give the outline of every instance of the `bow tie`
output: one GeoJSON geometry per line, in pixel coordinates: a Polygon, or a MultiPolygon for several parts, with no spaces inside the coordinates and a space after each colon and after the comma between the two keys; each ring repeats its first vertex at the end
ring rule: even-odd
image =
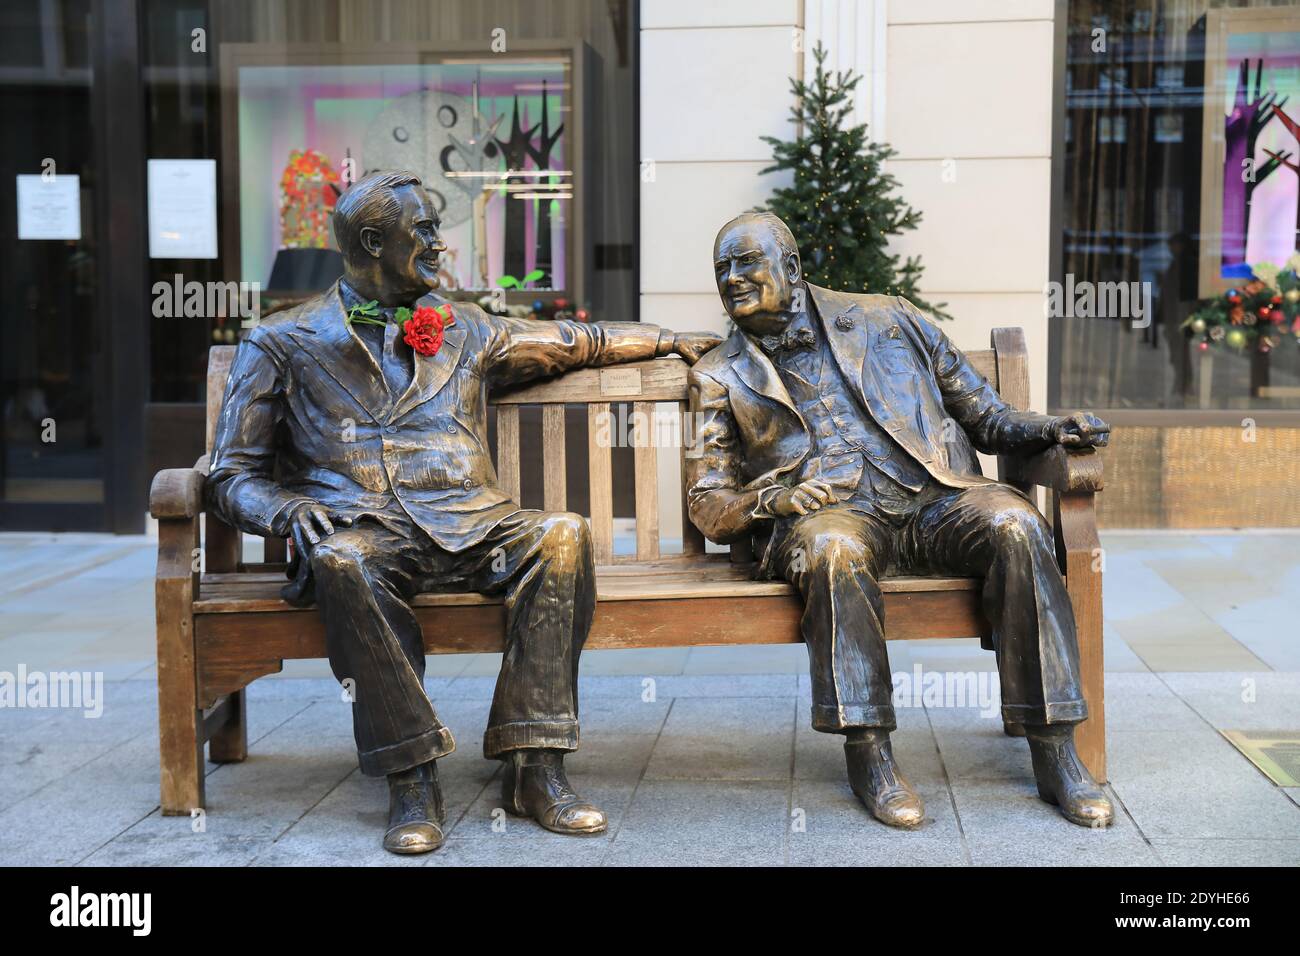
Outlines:
{"type": "Polygon", "coordinates": [[[796,351],[803,348],[813,348],[816,344],[816,337],[812,329],[804,327],[797,329],[788,329],[779,335],[765,335],[759,341],[761,346],[769,355],[773,355],[780,351],[796,351]]]}

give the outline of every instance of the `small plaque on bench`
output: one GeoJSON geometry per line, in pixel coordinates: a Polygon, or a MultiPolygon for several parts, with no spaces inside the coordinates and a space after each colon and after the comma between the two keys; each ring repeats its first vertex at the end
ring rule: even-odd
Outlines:
{"type": "Polygon", "coordinates": [[[642,385],[641,370],[633,368],[615,368],[600,369],[600,392],[602,396],[628,397],[642,395],[642,385]]]}

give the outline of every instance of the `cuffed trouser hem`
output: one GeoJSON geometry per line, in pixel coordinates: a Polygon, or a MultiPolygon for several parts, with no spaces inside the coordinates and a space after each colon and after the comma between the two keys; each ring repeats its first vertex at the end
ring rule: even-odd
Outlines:
{"type": "Polygon", "coordinates": [[[1024,724],[1075,724],[1087,719],[1088,711],[1086,701],[1080,700],[1057,702],[1039,705],[1003,704],[1001,709],[1004,722],[1024,724]]]}
{"type": "Polygon", "coordinates": [[[851,729],[866,728],[893,731],[897,725],[893,705],[812,705],[812,726],[814,730],[829,733],[843,733],[851,729]]]}
{"type": "Polygon", "coordinates": [[[383,776],[412,768],[447,755],[455,751],[455,743],[449,728],[441,727],[424,733],[416,737],[388,746],[358,753],[360,768],[363,774],[370,776],[383,776]]]}
{"type": "Polygon", "coordinates": [[[565,751],[574,751],[578,748],[579,732],[578,720],[573,719],[559,720],[541,720],[519,721],[489,727],[484,734],[483,751],[486,759],[495,759],[510,751],[525,749],[549,749],[565,751]]]}

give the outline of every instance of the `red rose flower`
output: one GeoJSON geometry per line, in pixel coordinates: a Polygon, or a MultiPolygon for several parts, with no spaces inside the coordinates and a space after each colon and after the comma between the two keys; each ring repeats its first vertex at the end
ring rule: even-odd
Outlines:
{"type": "Polygon", "coordinates": [[[436,355],[443,342],[445,327],[454,324],[454,317],[449,306],[439,307],[423,306],[416,309],[412,315],[403,325],[403,340],[420,354],[427,356],[436,355]]]}

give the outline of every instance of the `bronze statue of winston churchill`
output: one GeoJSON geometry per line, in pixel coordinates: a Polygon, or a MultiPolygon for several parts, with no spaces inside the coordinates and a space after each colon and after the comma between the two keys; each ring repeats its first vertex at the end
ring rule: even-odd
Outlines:
{"type": "Polygon", "coordinates": [[[215,440],[207,493],[216,512],[246,533],[293,538],[296,557],[284,598],[299,605],[316,601],[323,616],[331,669],[349,689],[360,768],[366,774],[388,776],[391,812],[383,846],[395,853],[426,853],[442,844],[443,809],[435,762],[455,746],[423,688],[424,644],[409,599],[421,590],[469,590],[504,594],[507,646],[483,742],[484,756],[504,761],[503,806],[559,833],[593,833],[606,828],[606,815],[574,792],[565,775],[563,756],[578,746],[577,660],[591,623],[595,600],[591,539],[584,519],[574,514],[524,510],[499,489],[487,448],[487,397],[489,388],[581,368],[676,354],[692,362],[721,340],[717,335],[674,333],[637,322],[593,324],[498,317],[471,305],[437,299],[439,255],[445,250],[438,214],[414,174],[392,173],[365,176],[340,197],[332,222],[345,265],[344,277],[323,294],[259,324],[241,345],[233,365],[215,440]]]}
{"type": "Polygon", "coordinates": [[[878,579],[888,571],[979,576],[999,669],[1004,721],[1025,727],[1040,796],[1076,824],[1101,827],[1112,822],[1113,807],[1075,752],[1073,727],[1086,717],[1072,607],[1054,557],[1051,531],[1035,506],[1016,489],[981,476],[975,452],[1021,454],[1058,443],[1076,447],[1105,445],[1109,427],[1091,415],[1052,417],[1013,410],[918,308],[899,296],[836,293],[804,282],[795,238],[779,217],[753,212],[726,223],[715,240],[714,268],[719,294],[737,329],[689,371],[692,405],[700,435],[688,495],[690,518],[710,540],[722,542],[752,537],[761,551],[757,574],[792,581],[805,601],[801,628],[810,659],[813,728],[844,736],[850,785],[868,810],[887,825],[909,828],[924,822],[923,801],[898,768],[889,740],[896,725],[878,579]]]}

